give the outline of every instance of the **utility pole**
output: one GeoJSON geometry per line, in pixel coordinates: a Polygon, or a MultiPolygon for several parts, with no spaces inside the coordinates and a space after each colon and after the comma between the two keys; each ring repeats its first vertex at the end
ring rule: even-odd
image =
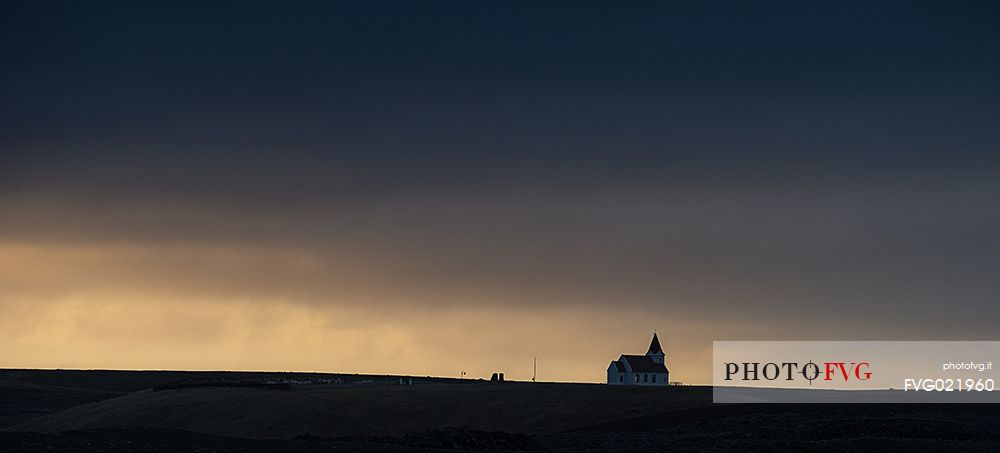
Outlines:
{"type": "Polygon", "coordinates": [[[533,360],[533,371],[532,382],[535,382],[536,380],[537,368],[537,357],[534,357],[533,360]]]}

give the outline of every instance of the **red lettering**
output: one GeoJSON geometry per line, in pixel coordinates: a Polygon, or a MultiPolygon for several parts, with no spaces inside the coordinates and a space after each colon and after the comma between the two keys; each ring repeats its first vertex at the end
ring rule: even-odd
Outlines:
{"type": "Polygon", "coordinates": [[[845,366],[845,362],[825,362],[825,376],[824,380],[828,381],[832,380],[831,375],[835,373],[839,368],[840,374],[844,377],[845,383],[849,378],[849,373],[845,366]]]}
{"type": "Polygon", "coordinates": [[[870,380],[872,372],[868,371],[862,374],[861,370],[862,364],[866,370],[870,367],[870,362],[859,362],[855,368],[855,376],[860,380],[870,380]]]}

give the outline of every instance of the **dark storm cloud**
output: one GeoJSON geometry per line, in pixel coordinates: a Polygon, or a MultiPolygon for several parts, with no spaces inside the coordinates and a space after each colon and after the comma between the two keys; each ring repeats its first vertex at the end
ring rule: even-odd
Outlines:
{"type": "Polygon", "coordinates": [[[949,9],[915,3],[782,5],[755,7],[719,3],[694,6],[647,4],[624,8],[598,4],[501,5],[421,4],[281,6],[249,2],[238,6],[104,4],[14,5],[5,16],[4,139],[17,155],[65,151],[104,166],[124,154],[161,161],[170,152],[177,168],[248,171],[287,167],[291,179],[307,168],[332,171],[336,178],[391,172],[375,186],[394,188],[393,181],[459,179],[469,172],[503,180],[517,177],[564,180],[584,174],[598,179],[609,169],[616,178],[695,169],[706,171],[820,163],[858,168],[988,159],[995,133],[998,36],[989,19],[995,11],[988,5],[967,4],[949,9]]]}

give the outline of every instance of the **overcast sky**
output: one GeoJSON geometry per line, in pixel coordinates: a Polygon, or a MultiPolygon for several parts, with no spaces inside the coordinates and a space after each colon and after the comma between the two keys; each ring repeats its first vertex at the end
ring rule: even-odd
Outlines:
{"type": "Polygon", "coordinates": [[[762,339],[996,339],[1000,265],[1000,10],[990,2],[827,2],[751,3],[424,2],[294,5],[265,2],[30,2],[0,5],[0,367],[266,369],[486,376],[498,370],[517,380],[530,378],[532,357],[538,356],[540,379],[598,381],[619,353],[643,353],[655,328],[666,351],[672,379],[708,383],[711,340],[762,339]]]}

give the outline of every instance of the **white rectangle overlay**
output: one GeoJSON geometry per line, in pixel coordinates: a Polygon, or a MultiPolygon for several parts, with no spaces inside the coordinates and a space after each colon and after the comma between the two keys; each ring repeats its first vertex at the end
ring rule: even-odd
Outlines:
{"type": "Polygon", "coordinates": [[[1000,341],[714,341],[713,346],[713,401],[717,403],[999,403],[1000,399],[996,384],[1000,383],[1000,341]]]}

